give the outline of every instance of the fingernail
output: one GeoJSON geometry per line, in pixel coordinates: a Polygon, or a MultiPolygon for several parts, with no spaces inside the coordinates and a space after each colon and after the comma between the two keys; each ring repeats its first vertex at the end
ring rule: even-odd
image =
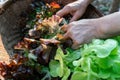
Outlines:
{"type": "Polygon", "coordinates": [[[77,44],[73,44],[72,47],[74,49],[78,49],[79,47],[79,45],[77,44]]]}

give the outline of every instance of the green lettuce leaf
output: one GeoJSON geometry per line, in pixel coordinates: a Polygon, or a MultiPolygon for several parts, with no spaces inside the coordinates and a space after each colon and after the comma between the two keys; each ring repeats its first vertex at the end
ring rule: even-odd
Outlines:
{"type": "Polygon", "coordinates": [[[112,39],[109,39],[103,42],[105,43],[102,44],[94,44],[90,46],[88,47],[90,48],[85,49],[82,54],[83,54],[83,56],[90,54],[90,53],[93,54],[93,53],[97,55],[97,57],[102,58],[108,57],[112,51],[116,48],[118,44],[116,43],[118,42],[112,39]],[[112,46],[111,47],[111,45],[112,45],[112,46]]]}
{"type": "Polygon", "coordinates": [[[119,45],[117,40],[113,39],[109,39],[105,40],[95,39],[92,43],[89,44],[85,44],[82,48],[75,50],[69,49],[71,48],[67,49],[66,48],[67,54],[64,54],[61,48],[59,47],[58,47],[54,60],[51,60],[50,65],[49,63],[50,70],[50,74],[51,72],[52,77],[60,77],[61,79],[62,80],[68,80],[68,76],[70,79],[71,80],[120,80],[120,45],[119,45]]]}
{"type": "Polygon", "coordinates": [[[60,68],[60,63],[58,61],[52,60],[51,60],[49,64],[50,72],[51,76],[54,77],[58,77],[59,76],[59,72],[58,72],[60,68]]]}
{"type": "Polygon", "coordinates": [[[69,68],[66,66],[64,66],[64,74],[62,78],[62,80],[68,80],[69,75],[70,77],[70,72],[71,72],[69,68]]]}
{"type": "Polygon", "coordinates": [[[62,59],[64,56],[64,54],[61,48],[59,47],[57,50],[55,57],[55,60],[58,60],[60,64],[60,68],[58,69],[58,73],[59,77],[62,77],[64,73],[64,66],[63,59],[62,59]]]}

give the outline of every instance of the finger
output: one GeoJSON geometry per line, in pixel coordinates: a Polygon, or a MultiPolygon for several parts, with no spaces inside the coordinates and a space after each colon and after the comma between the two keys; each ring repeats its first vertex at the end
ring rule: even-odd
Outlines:
{"type": "Polygon", "coordinates": [[[71,22],[78,20],[83,14],[83,11],[81,14],[80,11],[77,11],[74,15],[70,21],[71,22]]]}
{"type": "Polygon", "coordinates": [[[59,16],[55,15],[53,15],[53,17],[54,21],[59,22],[60,18],[59,16]]]}
{"type": "Polygon", "coordinates": [[[84,41],[82,39],[78,42],[79,41],[73,41],[72,49],[73,48],[74,49],[78,49],[80,46],[81,43],[82,45],[84,41]]]}
{"type": "Polygon", "coordinates": [[[63,36],[65,40],[69,38],[69,32],[66,32],[63,36]]]}
{"type": "Polygon", "coordinates": [[[63,25],[61,28],[62,31],[66,32],[68,30],[69,26],[67,25],[63,25]]]}
{"type": "Polygon", "coordinates": [[[75,12],[70,12],[71,15],[74,16],[75,12]]]}
{"type": "Polygon", "coordinates": [[[79,48],[79,44],[77,42],[73,42],[72,48],[75,49],[79,48]]]}
{"type": "Polygon", "coordinates": [[[56,15],[61,16],[59,17],[63,17],[65,15],[70,13],[71,9],[68,8],[70,7],[65,6],[67,7],[65,7],[56,13],[56,15]]]}

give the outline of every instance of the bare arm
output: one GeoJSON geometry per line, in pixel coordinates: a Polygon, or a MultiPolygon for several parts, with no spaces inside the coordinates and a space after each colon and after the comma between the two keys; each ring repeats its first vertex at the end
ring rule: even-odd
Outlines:
{"type": "Polygon", "coordinates": [[[118,35],[120,35],[120,12],[115,12],[115,13],[108,15],[99,19],[98,20],[99,23],[102,23],[100,24],[101,26],[99,30],[102,30],[100,31],[104,34],[103,37],[107,38],[105,37],[110,37],[118,35]]]}

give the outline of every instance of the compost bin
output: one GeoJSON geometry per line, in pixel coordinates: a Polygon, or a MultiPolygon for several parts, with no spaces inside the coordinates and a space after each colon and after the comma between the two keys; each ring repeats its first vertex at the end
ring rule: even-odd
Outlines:
{"type": "MultiPolygon", "coordinates": [[[[22,33],[23,30],[21,29],[24,29],[24,26],[19,24],[19,21],[21,17],[21,15],[20,17],[21,13],[26,11],[32,2],[36,1],[38,0],[15,0],[11,1],[13,0],[9,0],[5,2],[3,6],[0,7],[2,7],[1,10],[2,10],[0,16],[0,31],[2,38],[3,43],[6,50],[7,50],[8,54],[13,55],[13,47],[18,41],[22,39],[23,34],[22,33]]],[[[102,15],[96,8],[91,5],[89,5],[85,13],[82,18],[94,18],[101,17],[102,15]]],[[[64,5],[68,3],[69,3],[69,1],[68,0],[64,1],[66,0],[58,0],[59,3],[64,5]]],[[[51,2],[51,0],[45,0],[48,2],[51,2]]],[[[71,2],[76,0],[71,0],[70,2],[71,2]]],[[[55,0],[52,0],[53,1],[55,0]]]]}

